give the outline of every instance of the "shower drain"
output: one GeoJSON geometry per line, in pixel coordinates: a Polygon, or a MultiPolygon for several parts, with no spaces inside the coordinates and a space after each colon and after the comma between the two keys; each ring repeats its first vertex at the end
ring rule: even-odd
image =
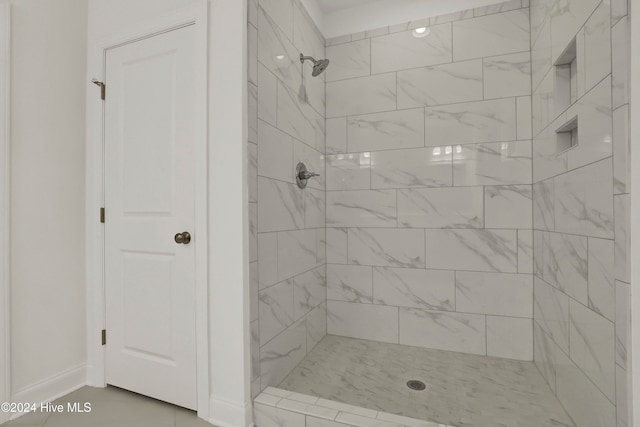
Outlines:
{"type": "Polygon", "coordinates": [[[410,389],[419,391],[427,389],[426,388],[426,384],[418,380],[411,380],[407,382],[407,385],[410,389]]]}

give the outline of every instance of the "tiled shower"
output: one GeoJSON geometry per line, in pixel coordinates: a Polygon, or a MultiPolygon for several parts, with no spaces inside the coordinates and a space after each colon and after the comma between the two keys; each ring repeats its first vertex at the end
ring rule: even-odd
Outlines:
{"type": "MultiPolygon", "coordinates": [[[[299,0],[249,0],[248,129],[252,363],[253,395],[278,396],[278,386],[332,337],[423,348],[458,357],[451,352],[507,363],[530,363],[550,396],[558,402],[571,420],[557,425],[619,427],[628,425],[627,345],[629,332],[629,272],[627,231],[629,227],[628,42],[627,0],[516,0],[435,17],[416,16],[413,21],[325,40],[299,0]],[[294,172],[298,161],[322,175],[303,190],[296,186],[294,172]],[[311,67],[298,61],[299,53],[332,61],[320,77],[311,77],[311,67]]],[[[313,411],[306,413],[307,425],[335,425],[314,420],[313,411]]]]}

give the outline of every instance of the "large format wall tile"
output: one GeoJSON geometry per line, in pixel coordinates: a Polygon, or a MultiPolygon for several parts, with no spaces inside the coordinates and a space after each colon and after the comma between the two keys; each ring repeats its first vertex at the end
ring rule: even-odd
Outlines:
{"type": "Polygon", "coordinates": [[[318,58],[324,57],[325,47],[323,38],[303,6],[298,2],[294,2],[293,21],[293,36],[292,40],[294,44],[303,53],[318,58]]]}
{"type": "Polygon", "coordinates": [[[553,40],[552,49],[552,63],[555,63],[557,58],[560,56],[584,24],[600,2],[599,0],[568,0],[561,5],[556,3],[551,3],[553,7],[549,10],[551,21],[551,39],[553,40]]]}
{"type": "Polygon", "coordinates": [[[630,284],[630,238],[629,234],[630,220],[630,194],[614,196],[615,218],[615,278],[630,284]]]}
{"type": "Polygon", "coordinates": [[[613,112],[613,166],[614,180],[614,194],[630,193],[630,152],[629,105],[624,105],[613,112]]]}
{"type": "Polygon", "coordinates": [[[288,374],[306,355],[306,323],[304,318],[291,326],[268,343],[262,346],[260,350],[261,387],[266,387],[270,385],[277,386],[288,374]]]}
{"type": "Polygon", "coordinates": [[[464,352],[473,354],[486,355],[486,339],[485,316],[479,315],[456,313],[449,313],[406,308],[400,308],[400,344],[431,348],[443,350],[464,352]]]}
{"type": "Polygon", "coordinates": [[[628,28],[628,18],[621,19],[612,29],[611,37],[612,45],[612,97],[614,109],[629,103],[629,81],[628,28]]]}
{"type": "Polygon", "coordinates": [[[326,268],[322,266],[301,274],[293,278],[293,297],[294,319],[299,319],[307,314],[315,308],[326,301],[326,295],[327,287],[326,268]]]}
{"type": "Polygon", "coordinates": [[[631,294],[630,296],[631,289],[629,284],[616,280],[615,284],[616,304],[615,333],[616,337],[615,354],[616,364],[623,367],[627,368],[629,361],[628,355],[631,348],[631,337],[630,333],[631,329],[631,294]]]}
{"type": "Polygon", "coordinates": [[[353,264],[412,268],[425,268],[425,240],[424,229],[385,229],[363,228],[349,228],[348,233],[348,261],[353,264]]]}
{"type": "Polygon", "coordinates": [[[454,147],[453,163],[454,186],[481,185],[529,184],[531,180],[531,171],[532,165],[530,141],[517,141],[515,142],[508,142],[476,144],[454,147]]]}
{"type": "MultiPolygon", "coordinates": [[[[289,39],[292,39],[293,33],[293,24],[294,2],[291,0],[259,0],[260,7],[272,18],[274,23],[280,28],[289,39]]],[[[260,31],[264,28],[259,25],[260,31]]]]}
{"type": "Polygon", "coordinates": [[[316,148],[319,151],[324,152],[325,135],[324,132],[324,118],[308,104],[299,102],[299,96],[298,89],[292,90],[280,82],[278,82],[277,111],[277,123],[278,127],[290,135],[312,147],[316,148]]]}
{"type": "Polygon", "coordinates": [[[262,289],[278,282],[278,250],[277,233],[260,233],[258,236],[258,264],[259,288],[262,289]]]}
{"type": "Polygon", "coordinates": [[[431,106],[481,100],[483,99],[483,77],[482,60],[466,61],[408,70],[398,72],[398,108],[402,109],[425,106],[431,106]]]}
{"type": "Polygon", "coordinates": [[[534,361],[548,385],[555,394],[556,391],[556,351],[561,351],[539,325],[537,319],[533,321],[533,329],[534,361]]]}
{"type": "MultiPolygon", "coordinates": [[[[293,88],[299,87],[301,80],[301,65],[298,57],[299,53],[294,45],[290,41],[291,34],[286,35],[272,18],[279,15],[268,15],[261,9],[259,10],[258,23],[259,32],[258,39],[258,61],[284,82],[288,87],[293,88]]],[[[286,2],[291,3],[291,0],[269,0],[274,2],[286,2]]],[[[293,12],[291,9],[291,17],[293,12]]]]}
{"type": "Polygon", "coordinates": [[[447,188],[439,188],[398,190],[397,199],[398,225],[402,227],[447,228],[482,228],[484,220],[483,207],[484,196],[482,187],[451,187],[447,188]]]}
{"type": "Polygon", "coordinates": [[[276,125],[277,107],[277,78],[263,65],[259,62],[258,67],[258,96],[257,94],[258,109],[257,114],[259,119],[261,119],[275,126],[276,125]]]}
{"type": "MultiPolygon", "coordinates": [[[[249,256],[250,294],[252,395],[256,395],[265,387],[278,384],[326,334],[325,147],[325,77],[311,78],[311,67],[300,63],[299,52],[319,58],[325,57],[324,39],[298,0],[259,0],[250,0],[248,6],[248,98],[247,167],[249,202],[249,256]],[[310,181],[304,192],[295,185],[294,169],[299,161],[321,175],[310,181]]],[[[346,147],[346,121],[343,117],[344,140],[339,140],[340,128],[331,124],[332,149],[346,147]]],[[[264,418],[264,425],[280,421],[264,418]]]]}
{"type": "Polygon", "coordinates": [[[532,137],[532,96],[521,96],[516,98],[517,120],[517,140],[530,140],[532,137]]]}
{"type": "Polygon", "coordinates": [[[448,146],[444,147],[432,147],[401,150],[388,150],[371,153],[371,188],[377,188],[442,187],[448,187],[452,185],[452,147],[448,146]]]}
{"type": "Polygon", "coordinates": [[[326,224],[326,207],[325,192],[321,190],[317,190],[312,188],[307,188],[304,193],[305,215],[305,228],[318,228],[316,229],[324,228],[326,224]]]}
{"type": "Polygon", "coordinates": [[[371,44],[369,39],[365,39],[350,43],[346,43],[326,48],[326,56],[331,62],[326,71],[326,81],[329,82],[351,78],[367,76],[371,74],[371,44]]]}
{"type": "Polygon", "coordinates": [[[306,317],[307,333],[307,351],[310,352],[327,334],[327,316],[326,301],[313,309],[306,317]]]}
{"type": "MultiPolygon", "coordinates": [[[[493,14],[518,9],[525,6],[521,0],[509,0],[504,2],[486,6],[478,7],[473,9],[475,18],[476,17],[493,14]]],[[[525,5],[528,6],[528,3],[525,5]]]]}
{"type": "Polygon", "coordinates": [[[350,190],[369,189],[371,186],[371,173],[370,169],[371,157],[371,153],[357,153],[330,155],[326,157],[326,190],[350,190]]]}
{"type": "Polygon", "coordinates": [[[395,111],[355,116],[347,118],[348,152],[355,152],[418,147],[423,147],[425,134],[424,125],[424,113],[422,109],[415,109],[411,110],[395,111]]]}
{"type": "Polygon", "coordinates": [[[288,135],[267,123],[259,119],[258,124],[258,157],[260,161],[258,165],[258,175],[263,177],[276,179],[292,183],[295,181],[291,169],[293,150],[293,139],[288,135]]]}
{"type": "Polygon", "coordinates": [[[417,38],[412,35],[412,31],[406,31],[387,35],[371,39],[371,70],[373,75],[393,71],[402,70],[424,66],[452,62],[452,41],[451,24],[442,24],[430,26],[430,34],[426,37],[417,38]]]}
{"type": "Polygon", "coordinates": [[[435,229],[426,231],[426,249],[427,268],[458,270],[508,272],[513,273],[517,272],[517,230],[444,230],[435,229]]]}
{"type": "Polygon", "coordinates": [[[529,51],[530,47],[529,22],[529,16],[528,9],[520,9],[518,10],[459,21],[453,23],[453,59],[457,61],[520,52],[529,51]]]}
{"type": "Polygon", "coordinates": [[[362,304],[329,300],[327,303],[327,330],[329,334],[392,343],[398,343],[398,308],[380,305],[362,304]]]}
{"type": "Polygon", "coordinates": [[[497,357],[529,361],[533,360],[533,325],[531,319],[487,316],[487,324],[486,328],[487,340],[487,355],[497,357]]]}
{"type": "Polygon", "coordinates": [[[303,194],[296,185],[276,180],[258,177],[258,191],[259,195],[258,208],[258,231],[263,232],[298,229],[303,227],[304,223],[304,207],[303,194]]]}
{"type": "Polygon", "coordinates": [[[489,186],[485,187],[485,228],[517,228],[524,229],[531,228],[532,222],[532,187],[529,185],[514,185],[510,186],[489,186]]]}
{"type": "Polygon", "coordinates": [[[615,401],[615,335],[613,323],[579,303],[570,300],[570,357],[594,383],[610,400],[615,401]]]}
{"type": "Polygon", "coordinates": [[[564,353],[569,353],[569,299],[566,295],[534,276],[534,317],[546,334],[548,334],[564,353]]]}
{"type": "Polygon", "coordinates": [[[517,230],[518,238],[518,273],[533,274],[533,269],[534,243],[533,238],[533,230],[524,230],[517,230]]]}
{"type": "Polygon", "coordinates": [[[327,118],[376,112],[395,110],[396,106],[396,73],[389,73],[372,76],[326,83],[326,100],[327,104],[326,111],[327,118]]]}
{"type": "Polygon", "coordinates": [[[542,181],[538,182],[533,185],[533,228],[539,230],[555,231],[555,227],[554,216],[555,212],[554,205],[554,182],[552,178],[551,180],[542,181]]]}
{"type": "Polygon", "coordinates": [[[326,252],[327,262],[330,263],[347,264],[347,229],[343,228],[327,228],[327,239],[326,252]]]}
{"type": "Polygon", "coordinates": [[[605,238],[613,238],[613,207],[612,203],[613,187],[612,162],[610,158],[556,177],[554,181],[555,189],[554,199],[555,215],[555,230],[563,232],[605,238]]]}
{"type": "Polygon", "coordinates": [[[587,91],[591,88],[606,76],[611,73],[612,68],[611,53],[611,31],[610,27],[611,17],[611,1],[604,1],[596,9],[585,24],[584,30],[585,60],[584,66],[586,85],[587,91]]]}
{"type": "Polygon", "coordinates": [[[327,193],[327,225],[334,227],[395,227],[397,224],[396,211],[396,191],[390,190],[364,190],[360,191],[332,191],[327,193]]]}
{"type": "Polygon", "coordinates": [[[441,145],[466,144],[499,141],[512,141],[516,139],[516,110],[515,99],[501,99],[495,100],[473,102],[426,108],[426,119],[427,145],[441,145]]]}
{"type": "Polygon", "coordinates": [[[487,58],[483,59],[484,98],[501,98],[515,96],[531,95],[531,73],[530,54],[528,51],[519,53],[487,58]]]}
{"type": "Polygon", "coordinates": [[[600,314],[610,320],[615,320],[615,314],[616,310],[615,303],[614,252],[614,241],[602,239],[589,238],[588,243],[588,266],[589,308],[600,314]]]}
{"type": "Polygon", "coordinates": [[[539,277],[586,305],[588,298],[588,285],[587,280],[588,270],[587,237],[565,234],[536,232],[535,237],[536,262],[540,269],[536,273],[539,277]]]}
{"type": "Polygon", "coordinates": [[[561,351],[556,353],[557,357],[557,395],[563,406],[574,421],[576,425],[588,427],[611,426],[615,425],[615,407],[605,396],[565,354],[561,351]]]}
{"type": "Polygon", "coordinates": [[[611,156],[612,152],[612,122],[611,99],[611,79],[607,77],[578,101],[561,117],[564,122],[577,114],[579,125],[578,145],[567,152],[569,169],[574,169],[611,156]]]}
{"type": "Polygon", "coordinates": [[[341,118],[326,119],[326,154],[347,153],[347,140],[346,117],[339,117],[341,118]]]}
{"type": "Polygon", "coordinates": [[[315,230],[311,229],[307,230],[290,231],[278,233],[278,276],[280,280],[283,280],[309,270],[317,265],[316,234],[315,230]]]}
{"type": "Polygon", "coordinates": [[[466,272],[458,271],[456,275],[456,311],[460,312],[528,318],[532,318],[533,290],[533,283],[532,276],[528,274],[514,274],[492,273],[466,272]]]}
{"type": "Polygon", "coordinates": [[[293,296],[294,290],[292,280],[286,280],[278,284],[270,287],[261,291],[259,295],[260,305],[260,342],[263,346],[274,337],[287,328],[293,322],[294,318],[293,296]]]}
{"type": "Polygon", "coordinates": [[[374,303],[384,305],[446,311],[453,311],[455,298],[454,272],[449,271],[381,267],[373,267],[373,287],[374,303]]]}
{"type": "Polygon", "coordinates": [[[371,303],[373,299],[373,278],[372,267],[368,266],[333,264],[327,264],[327,299],[352,302],[367,303],[371,303]]]}

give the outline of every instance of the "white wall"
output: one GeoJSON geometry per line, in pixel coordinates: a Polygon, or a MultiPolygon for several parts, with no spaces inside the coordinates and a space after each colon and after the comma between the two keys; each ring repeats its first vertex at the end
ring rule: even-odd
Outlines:
{"type": "MultiPolygon", "coordinates": [[[[60,374],[84,381],[85,344],[84,265],[84,113],[86,50],[86,0],[13,0],[12,4],[11,141],[11,236],[11,319],[12,395],[17,398],[40,395],[52,381],[64,380],[60,374]]],[[[67,387],[74,385],[62,382],[58,386],[67,387]]]]}

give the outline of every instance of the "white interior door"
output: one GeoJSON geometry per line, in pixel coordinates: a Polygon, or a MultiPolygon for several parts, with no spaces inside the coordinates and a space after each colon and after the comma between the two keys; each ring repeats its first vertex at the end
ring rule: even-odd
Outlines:
{"type": "Polygon", "coordinates": [[[195,191],[194,157],[195,119],[195,34],[193,25],[171,31],[108,50],[106,56],[105,140],[105,269],[107,337],[106,352],[106,383],[192,409],[196,408],[195,251],[194,213],[195,191]],[[191,233],[191,243],[177,243],[176,233],[191,233]]]}

